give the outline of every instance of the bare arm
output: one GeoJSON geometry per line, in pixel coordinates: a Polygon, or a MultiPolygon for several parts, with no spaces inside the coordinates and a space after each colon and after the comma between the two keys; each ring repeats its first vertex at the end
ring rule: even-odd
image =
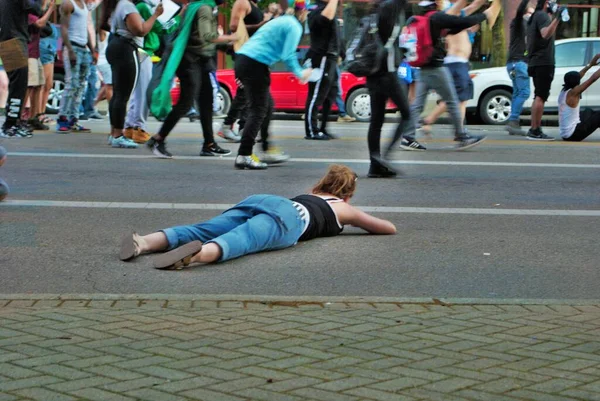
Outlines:
{"type": "Polygon", "coordinates": [[[377,218],[366,213],[361,210],[346,203],[334,203],[333,205],[338,213],[341,224],[348,224],[363,229],[368,232],[374,234],[386,234],[388,235],[396,233],[396,227],[389,221],[377,218]]]}
{"type": "Polygon", "coordinates": [[[134,35],[142,37],[147,35],[152,29],[157,19],[163,12],[163,8],[162,3],[158,5],[155,11],[152,15],[148,20],[144,21],[139,13],[131,13],[126,16],[126,23],[128,30],[134,34],[134,35]]]}
{"type": "Polygon", "coordinates": [[[588,65],[583,68],[579,73],[581,78],[583,78],[591,68],[597,65],[599,60],[600,60],[600,53],[594,56],[588,65]]]}
{"type": "Polygon", "coordinates": [[[49,5],[48,8],[43,16],[36,21],[35,25],[40,29],[44,27],[48,21],[51,15],[54,10],[55,2],[54,0],[51,0],[49,5]]]}
{"type": "Polygon", "coordinates": [[[478,11],[485,4],[487,0],[474,0],[470,5],[466,6],[463,10],[464,12],[467,16],[472,14],[478,11]]]}
{"type": "Polygon", "coordinates": [[[88,46],[91,51],[94,52],[96,48],[96,35],[94,25],[92,19],[91,13],[88,13],[87,31],[88,35],[88,46]]]}
{"type": "Polygon", "coordinates": [[[236,0],[233,6],[231,11],[230,22],[230,29],[234,34],[237,30],[240,18],[245,18],[251,11],[251,6],[249,3],[250,0],[236,0]]]}
{"type": "Polygon", "coordinates": [[[600,79],[600,69],[599,69],[587,80],[569,91],[567,95],[568,98],[573,98],[573,97],[577,98],[594,83],[599,79],[600,79]]]}
{"type": "Polygon", "coordinates": [[[74,12],[73,5],[69,1],[61,3],[61,35],[63,44],[67,49],[71,58],[75,55],[69,39],[68,31],[70,22],[70,15],[74,12]]]}
{"type": "Polygon", "coordinates": [[[467,0],[457,0],[449,9],[445,11],[446,13],[447,14],[452,15],[459,16],[461,11],[467,4],[467,0]]]}
{"type": "Polygon", "coordinates": [[[558,26],[559,22],[558,16],[555,16],[555,17],[549,25],[545,27],[540,29],[540,33],[543,39],[548,39],[554,35],[558,26]]]}
{"type": "Polygon", "coordinates": [[[334,20],[339,0],[330,0],[325,8],[322,12],[321,15],[326,18],[330,20],[334,20]]]}

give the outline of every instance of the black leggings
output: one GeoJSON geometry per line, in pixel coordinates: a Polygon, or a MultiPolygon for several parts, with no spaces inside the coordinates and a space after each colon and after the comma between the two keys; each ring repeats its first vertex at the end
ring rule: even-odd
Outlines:
{"type": "Polygon", "coordinates": [[[111,66],[113,85],[113,96],[109,103],[110,123],[113,129],[123,129],[127,112],[127,105],[130,97],[136,85],[139,74],[139,62],[137,49],[128,41],[122,38],[112,35],[107,47],[106,54],[107,60],[111,66]]]}
{"type": "Polygon", "coordinates": [[[319,81],[308,83],[309,90],[305,106],[305,133],[307,137],[316,136],[319,132],[325,132],[328,119],[331,109],[337,95],[338,78],[337,73],[337,60],[333,58],[323,58],[319,66],[313,65],[314,68],[318,67],[323,69],[323,75],[319,81]],[[320,107],[322,115],[320,128],[317,117],[320,107]]]}
{"type": "Polygon", "coordinates": [[[397,128],[393,139],[386,152],[387,154],[400,137],[403,131],[404,124],[408,124],[410,120],[410,111],[406,88],[400,82],[396,73],[389,72],[383,75],[373,76],[367,78],[367,86],[369,90],[371,103],[371,120],[368,133],[368,144],[369,152],[371,157],[380,157],[380,143],[381,131],[384,121],[386,109],[386,105],[389,98],[395,103],[401,114],[401,120],[397,128]]]}
{"type": "Polygon", "coordinates": [[[245,122],[245,117],[247,110],[247,97],[243,86],[241,86],[239,82],[236,82],[238,87],[237,90],[236,95],[231,104],[231,106],[227,116],[223,122],[225,126],[230,126],[234,124],[236,120],[240,119],[239,126],[241,130],[244,126],[245,122]]]}
{"type": "Polygon", "coordinates": [[[176,74],[180,81],[180,86],[181,90],[178,102],[173,108],[166,118],[158,134],[162,139],[166,138],[181,118],[187,114],[194,105],[194,101],[196,101],[199,109],[200,119],[204,140],[204,147],[214,143],[214,138],[212,126],[213,108],[213,89],[210,76],[211,67],[210,60],[194,59],[189,59],[184,56],[176,72],[176,74]]]}
{"type": "Polygon", "coordinates": [[[27,87],[28,75],[28,66],[8,72],[7,73],[9,81],[8,93],[8,97],[6,105],[6,118],[3,126],[7,129],[17,125],[20,118],[27,87]]]}
{"type": "Polygon", "coordinates": [[[565,141],[581,141],[588,137],[595,131],[600,128],[600,111],[594,111],[589,108],[587,108],[580,112],[580,123],[576,126],[575,130],[572,135],[568,138],[564,138],[565,141]]]}
{"type": "Polygon", "coordinates": [[[268,66],[243,55],[236,56],[235,71],[236,78],[240,81],[243,86],[248,99],[247,108],[247,120],[244,128],[241,142],[238,154],[244,156],[250,156],[258,133],[260,130],[262,139],[262,147],[263,151],[268,150],[268,132],[273,106],[273,100],[270,94],[270,72],[268,66]]]}

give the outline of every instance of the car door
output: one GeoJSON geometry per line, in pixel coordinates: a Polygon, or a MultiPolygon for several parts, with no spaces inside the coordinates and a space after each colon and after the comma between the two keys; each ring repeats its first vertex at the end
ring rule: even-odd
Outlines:
{"type": "MultiPolygon", "coordinates": [[[[594,109],[600,109],[600,83],[593,83],[584,94],[585,105],[594,109]]],[[[600,38],[591,41],[591,47],[590,60],[595,55],[600,53],[600,38]]],[[[585,76],[583,80],[590,78],[600,67],[600,64],[591,68],[585,76]]]]}
{"type": "Polygon", "coordinates": [[[286,64],[279,62],[271,66],[271,94],[274,100],[276,110],[291,109],[296,107],[297,99],[297,93],[299,84],[298,80],[293,73],[287,71],[286,64]]]}
{"type": "MultiPolygon", "coordinates": [[[[545,105],[549,108],[558,108],[558,97],[562,89],[564,82],[564,77],[567,72],[574,71],[580,71],[586,65],[588,54],[588,45],[589,41],[581,40],[563,42],[556,45],[555,50],[555,75],[551,87],[550,97],[545,105]]],[[[581,104],[585,104],[583,100],[581,104]]]]}

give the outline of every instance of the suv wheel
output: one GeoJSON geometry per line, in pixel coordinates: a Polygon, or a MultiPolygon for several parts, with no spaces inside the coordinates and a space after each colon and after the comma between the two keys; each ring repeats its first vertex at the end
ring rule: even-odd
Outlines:
{"type": "Polygon", "coordinates": [[[359,88],[351,93],[346,102],[346,106],[347,112],[350,116],[355,118],[361,122],[366,122],[370,121],[371,115],[371,109],[370,96],[369,92],[367,88],[359,88]]]}
{"type": "Polygon", "coordinates": [[[485,95],[479,106],[479,114],[481,119],[484,124],[493,125],[500,125],[505,123],[509,118],[511,113],[512,95],[511,93],[503,89],[495,89],[485,95]]]}
{"type": "Polygon", "coordinates": [[[59,112],[61,96],[65,88],[64,75],[59,73],[55,73],[54,76],[53,85],[50,92],[46,106],[46,114],[56,114],[59,112]]]}

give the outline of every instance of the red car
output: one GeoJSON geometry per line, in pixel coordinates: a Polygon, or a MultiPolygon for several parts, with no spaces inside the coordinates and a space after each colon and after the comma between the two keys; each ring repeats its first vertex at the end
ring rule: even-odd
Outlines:
{"type": "MultiPolygon", "coordinates": [[[[308,93],[308,86],[301,84],[295,74],[288,72],[284,63],[280,62],[271,67],[271,92],[275,105],[275,111],[281,112],[304,113],[305,105],[308,93]]],[[[342,96],[346,105],[347,113],[359,121],[369,121],[371,116],[370,97],[366,85],[366,78],[357,77],[347,72],[342,72],[342,85],[343,91],[342,96]]],[[[226,114],[230,108],[231,100],[235,95],[237,89],[233,70],[218,70],[217,77],[221,87],[218,97],[220,105],[220,112],[226,114]]],[[[180,89],[177,81],[171,92],[174,104],[179,99],[180,89]]],[[[298,47],[298,58],[302,62],[308,49],[307,47],[298,47]]],[[[395,111],[396,107],[392,103],[388,103],[388,111],[395,111]]],[[[335,104],[333,108],[337,110],[335,104]]]]}

